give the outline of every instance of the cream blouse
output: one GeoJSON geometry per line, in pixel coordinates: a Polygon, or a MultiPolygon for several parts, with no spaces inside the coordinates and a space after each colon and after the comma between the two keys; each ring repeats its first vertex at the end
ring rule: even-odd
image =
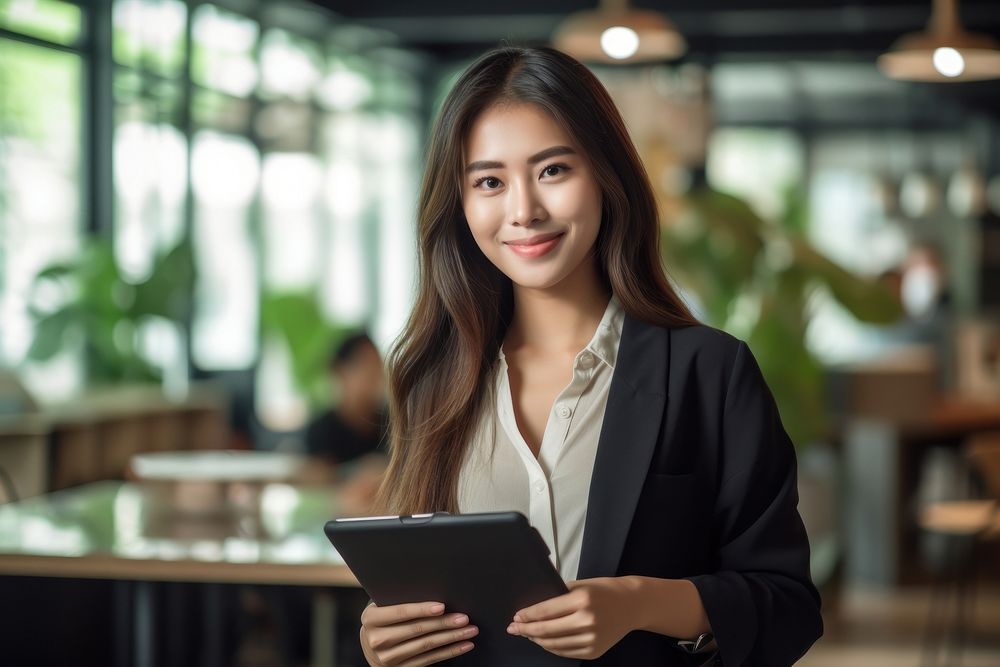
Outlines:
{"type": "Polygon", "coordinates": [[[613,295],[591,340],[575,357],[571,381],[556,397],[546,423],[538,458],[534,456],[516,425],[505,357],[501,348],[496,379],[496,404],[494,410],[485,410],[474,434],[459,474],[458,489],[458,508],[461,513],[513,510],[522,512],[539,532],[549,548],[551,560],[565,581],[576,580],[578,569],[593,467],[620,340],[624,314],[618,298],[613,295]],[[490,456],[495,434],[494,456],[490,456]]]}

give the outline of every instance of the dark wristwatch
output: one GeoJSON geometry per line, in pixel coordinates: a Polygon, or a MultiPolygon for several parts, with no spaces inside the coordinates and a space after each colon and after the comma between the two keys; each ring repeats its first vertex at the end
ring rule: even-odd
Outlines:
{"type": "Polygon", "coordinates": [[[711,650],[715,650],[714,634],[710,632],[701,634],[695,640],[678,640],[677,645],[689,653],[703,653],[711,650]]]}

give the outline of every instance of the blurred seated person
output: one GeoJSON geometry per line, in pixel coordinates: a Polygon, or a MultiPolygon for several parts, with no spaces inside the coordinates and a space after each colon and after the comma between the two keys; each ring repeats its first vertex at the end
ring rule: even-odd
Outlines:
{"type": "Polygon", "coordinates": [[[358,462],[368,454],[385,455],[388,423],[385,404],[383,363],[377,348],[366,333],[356,333],[344,339],[330,358],[329,367],[330,379],[336,398],[334,406],[315,418],[307,427],[305,441],[307,454],[321,459],[332,466],[338,467],[350,462],[358,462]]]}

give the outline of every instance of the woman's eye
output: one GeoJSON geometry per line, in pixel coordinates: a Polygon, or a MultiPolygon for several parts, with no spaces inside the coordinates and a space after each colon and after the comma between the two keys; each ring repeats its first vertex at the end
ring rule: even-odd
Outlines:
{"type": "MultiPolygon", "coordinates": [[[[478,188],[483,182],[490,183],[499,183],[498,179],[494,177],[482,177],[476,180],[473,187],[478,188]]],[[[486,189],[496,189],[497,185],[487,185],[486,189]]]]}
{"type": "Polygon", "coordinates": [[[559,175],[560,171],[565,171],[569,169],[566,165],[560,164],[552,164],[554,165],[549,165],[543,169],[543,174],[546,174],[550,176],[554,176],[559,175]],[[550,170],[558,170],[554,173],[551,173],[550,170]]]}

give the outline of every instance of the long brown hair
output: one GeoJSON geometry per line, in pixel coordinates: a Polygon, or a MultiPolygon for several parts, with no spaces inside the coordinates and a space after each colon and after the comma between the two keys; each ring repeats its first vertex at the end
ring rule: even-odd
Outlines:
{"type": "Polygon", "coordinates": [[[465,70],[445,99],[432,130],[418,209],[419,278],[415,307],[387,359],[390,414],[390,461],[376,500],[376,512],[399,514],[439,511],[457,512],[457,482],[463,458],[484,407],[493,401],[498,352],[513,313],[513,285],[478,248],[470,232],[462,206],[464,144],[474,120],[486,107],[499,103],[531,103],[546,111],[566,130],[590,160],[602,192],[602,220],[596,243],[600,277],[620,300],[626,314],[665,328],[697,323],[666,277],[659,257],[659,216],[649,178],[613,101],[596,76],[581,63],[556,49],[502,46],[483,54],[465,70]]]}

